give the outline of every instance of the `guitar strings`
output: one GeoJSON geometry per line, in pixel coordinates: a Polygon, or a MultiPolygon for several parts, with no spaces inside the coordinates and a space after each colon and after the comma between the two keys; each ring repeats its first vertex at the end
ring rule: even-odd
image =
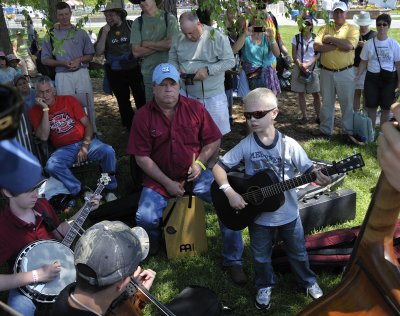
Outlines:
{"type": "MultiPolygon", "coordinates": [[[[284,189],[290,189],[293,184],[293,188],[294,188],[314,180],[316,179],[316,175],[313,173],[309,173],[299,177],[290,179],[282,182],[278,182],[271,185],[269,187],[259,188],[253,191],[249,191],[242,194],[243,199],[248,202],[256,202],[261,200],[266,197],[268,197],[279,194],[284,189]]],[[[327,171],[327,168],[322,168],[321,170],[327,171]]]]}

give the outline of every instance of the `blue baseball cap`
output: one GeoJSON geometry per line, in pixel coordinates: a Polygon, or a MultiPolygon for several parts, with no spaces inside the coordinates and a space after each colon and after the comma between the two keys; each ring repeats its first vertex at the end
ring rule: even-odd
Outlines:
{"type": "Polygon", "coordinates": [[[158,85],[164,80],[164,79],[169,78],[175,81],[175,82],[179,82],[180,78],[180,75],[176,68],[172,65],[167,63],[163,63],[156,66],[153,72],[152,81],[154,83],[158,85]]]}

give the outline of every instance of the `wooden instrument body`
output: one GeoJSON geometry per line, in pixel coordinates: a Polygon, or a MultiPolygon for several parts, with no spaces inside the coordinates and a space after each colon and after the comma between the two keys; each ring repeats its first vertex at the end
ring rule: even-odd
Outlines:
{"type": "Polygon", "coordinates": [[[341,282],[336,289],[315,301],[298,314],[302,316],[309,315],[324,315],[335,316],[344,315],[348,316],[361,315],[400,315],[400,267],[393,248],[393,237],[396,223],[400,209],[400,194],[387,181],[382,173],[354,248],[352,255],[341,282]]]}

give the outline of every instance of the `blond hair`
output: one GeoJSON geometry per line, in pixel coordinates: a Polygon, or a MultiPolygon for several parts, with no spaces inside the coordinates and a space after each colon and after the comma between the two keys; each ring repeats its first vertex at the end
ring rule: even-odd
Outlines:
{"type": "Polygon", "coordinates": [[[260,100],[262,100],[266,102],[273,107],[278,107],[278,104],[277,99],[275,95],[270,89],[264,88],[256,88],[248,93],[248,94],[243,100],[245,106],[251,103],[256,102],[260,100]]]}

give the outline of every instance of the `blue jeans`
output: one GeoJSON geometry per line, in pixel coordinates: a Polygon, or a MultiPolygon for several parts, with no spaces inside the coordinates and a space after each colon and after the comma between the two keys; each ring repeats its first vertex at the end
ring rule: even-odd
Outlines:
{"type": "Polygon", "coordinates": [[[244,248],[241,231],[235,231],[228,228],[219,220],[219,224],[222,236],[223,244],[222,256],[223,258],[223,266],[227,266],[225,267],[236,265],[242,265],[242,256],[244,248]]]}
{"type": "MultiPolygon", "coordinates": [[[[77,155],[82,145],[82,141],[58,148],[50,157],[47,162],[45,169],[47,173],[63,183],[72,195],[76,195],[80,192],[81,184],[79,180],[74,176],[69,168],[77,161],[77,155]]],[[[88,160],[100,161],[101,168],[102,172],[109,172],[114,173],[116,169],[116,162],[114,149],[109,145],[103,143],[97,139],[92,139],[88,149],[88,160]]],[[[117,185],[115,176],[111,176],[111,182],[105,187],[108,189],[115,189],[117,185]]]]}
{"type": "MultiPolygon", "coordinates": [[[[163,212],[167,205],[169,198],[168,198],[149,188],[143,186],[136,214],[136,221],[137,225],[143,227],[149,235],[149,239],[154,242],[159,242],[161,239],[160,220],[161,221],[163,212]]],[[[207,169],[202,172],[198,180],[194,183],[193,194],[207,202],[211,202],[210,186],[214,179],[210,169],[207,169]]]]}
{"type": "Polygon", "coordinates": [[[34,316],[36,308],[36,307],[32,301],[32,300],[27,297],[19,292],[18,289],[12,289],[14,290],[10,290],[7,304],[18,312],[25,316],[34,316]]]}
{"type": "MultiPolygon", "coordinates": [[[[161,238],[160,221],[161,221],[163,212],[168,202],[168,198],[151,189],[144,187],[142,191],[136,216],[136,221],[137,225],[143,227],[147,232],[151,241],[155,242],[159,242],[161,238]]],[[[220,222],[220,227],[223,240],[223,265],[227,266],[236,265],[234,264],[241,265],[242,263],[243,243],[240,231],[233,231],[227,228],[220,222]]],[[[210,189],[211,185],[214,180],[211,170],[207,169],[201,173],[200,177],[196,182],[194,186],[193,193],[198,197],[207,202],[211,203],[211,196],[210,189]]]]}
{"type": "Polygon", "coordinates": [[[308,256],[306,251],[305,244],[304,233],[300,217],[298,216],[295,220],[287,224],[275,227],[264,226],[253,223],[249,228],[250,239],[253,256],[255,272],[255,285],[257,289],[268,287],[274,287],[277,282],[273,269],[271,259],[273,238],[276,229],[278,231],[279,237],[283,240],[291,268],[295,275],[297,281],[302,287],[306,288],[312,285],[316,282],[316,276],[309,266],[308,256]]]}

